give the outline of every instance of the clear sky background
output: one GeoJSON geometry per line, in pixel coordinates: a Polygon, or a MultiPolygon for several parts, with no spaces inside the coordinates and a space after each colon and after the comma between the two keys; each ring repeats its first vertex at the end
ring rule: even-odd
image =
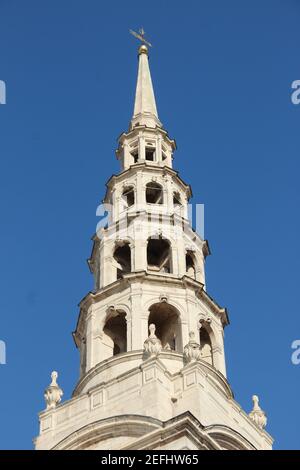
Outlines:
{"type": "Polygon", "coordinates": [[[97,223],[96,208],[104,195],[105,181],[120,169],[114,153],[117,137],[127,128],[132,113],[137,69],[137,42],[127,31],[143,26],[152,44],[150,62],[160,118],[178,146],[173,164],[184,180],[192,185],[195,203],[205,203],[205,235],[213,252],[206,263],[208,292],[219,304],[228,308],[231,324],[226,329],[225,341],[228,377],[236,398],[246,411],[251,411],[251,394],[258,394],[268,417],[267,430],[274,436],[276,449],[300,448],[299,423],[300,366],[291,364],[291,342],[300,338],[299,285],[300,258],[299,235],[299,143],[300,107],[291,103],[291,83],[300,78],[300,3],[296,0],[210,0],[165,1],[26,0],[0,0],[0,78],[7,84],[7,104],[0,107],[0,212],[1,216],[0,273],[0,338],[7,343],[7,365],[0,365],[0,449],[32,448],[32,438],[38,434],[38,411],[44,409],[43,393],[50,380],[50,372],[56,368],[65,399],[69,398],[78,377],[79,359],[71,334],[76,324],[79,300],[94,286],[86,261],[91,251],[91,239],[97,223]]]}

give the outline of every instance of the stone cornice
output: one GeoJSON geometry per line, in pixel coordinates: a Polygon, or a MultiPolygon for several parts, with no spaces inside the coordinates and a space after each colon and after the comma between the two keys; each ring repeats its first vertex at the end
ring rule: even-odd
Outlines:
{"type": "MultiPolygon", "coordinates": [[[[204,371],[206,376],[213,378],[219,392],[223,393],[228,399],[233,399],[233,394],[229,384],[225,377],[215,368],[203,360],[200,360],[196,363],[191,363],[184,366],[183,359],[183,355],[170,351],[161,351],[158,357],[152,358],[142,362],[138,367],[133,367],[117,377],[101,383],[89,389],[88,393],[92,393],[96,389],[102,386],[115,382],[119,382],[123,377],[127,377],[136,373],[155,364],[170,380],[174,380],[176,376],[186,374],[195,369],[200,369],[204,371]],[[182,367],[180,371],[173,374],[171,374],[162,361],[163,359],[173,360],[182,362],[182,367]]],[[[107,369],[108,368],[113,369],[113,367],[121,363],[129,363],[131,360],[142,359],[143,351],[138,350],[128,352],[114,356],[101,362],[88,371],[78,382],[73,392],[72,397],[80,397],[81,392],[91,379],[107,369]]]]}
{"type": "Polygon", "coordinates": [[[224,450],[222,443],[226,442],[236,450],[255,450],[254,446],[240,433],[228,426],[219,424],[204,426],[190,411],[186,411],[178,415],[165,421],[149,416],[134,414],[115,415],[108,418],[97,420],[82,427],[68,436],[56,443],[52,450],[75,449],[79,449],[89,443],[91,438],[95,441],[95,436],[101,436],[103,440],[111,437],[125,434],[134,437],[134,443],[127,443],[118,450],[140,450],[145,449],[149,450],[158,449],[162,443],[165,445],[169,442],[174,442],[175,439],[186,435],[190,440],[194,442],[197,448],[209,450],[224,450]]]}
{"type": "Polygon", "coordinates": [[[72,333],[76,345],[78,348],[78,344],[76,338],[80,323],[84,321],[84,317],[89,307],[94,304],[120,291],[135,282],[144,282],[144,281],[161,284],[162,282],[175,286],[180,286],[186,289],[187,287],[193,289],[198,298],[201,298],[214,313],[220,316],[224,327],[229,324],[229,321],[227,309],[219,306],[214,299],[212,299],[204,289],[204,285],[188,276],[183,276],[182,278],[178,278],[170,274],[166,275],[150,273],[146,271],[136,271],[136,272],[125,274],[123,278],[118,280],[96,292],[90,292],[79,302],[80,311],[75,331],[72,333]]]}
{"type": "Polygon", "coordinates": [[[173,177],[178,179],[179,182],[188,194],[188,198],[192,198],[192,191],[191,186],[187,184],[183,181],[179,175],[179,172],[167,166],[161,166],[152,164],[150,165],[145,162],[141,162],[130,166],[129,168],[123,171],[117,175],[113,174],[106,183],[107,190],[103,202],[107,202],[106,200],[109,188],[117,181],[121,180],[129,177],[130,173],[134,173],[141,169],[157,173],[157,171],[161,171],[162,173],[166,172],[173,177]]]}
{"type": "Polygon", "coordinates": [[[174,150],[178,149],[177,148],[176,140],[171,138],[170,137],[167,130],[163,128],[158,126],[154,127],[149,127],[145,125],[141,125],[141,126],[136,125],[127,132],[122,132],[117,139],[117,140],[121,145],[123,143],[124,139],[129,138],[131,138],[132,133],[133,134],[137,134],[141,131],[151,132],[149,133],[155,134],[159,133],[163,135],[165,139],[169,142],[173,149],[174,150]]]}
{"type": "Polygon", "coordinates": [[[133,282],[144,282],[144,281],[161,284],[164,283],[174,286],[193,289],[198,297],[202,299],[213,312],[221,317],[223,326],[229,325],[229,321],[227,309],[219,306],[208,294],[204,289],[204,285],[197,281],[186,275],[181,278],[177,278],[171,274],[166,275],[150,273],[146,271],[136,271],[138,272],[129,273],[124,275],[123,279],[119,279],[98,291],[96,292],[90,292],[79,302],[80,311],[77,324],[76,329],[73,333],[73,337],[77,347],[78,345],[75,339],[79,325],[89,307],[99,301],[121,291],[133,282]]]}
{"type": "Polygon", "coordinates": [[[162,422],[155,418],[142,416],[142,415],[127,414],[125,415],[117,415],[91,423],[82,427],[78,430],[57,443],[52,450],[64,449],[68,449],[73,445],[78,443],[78,441],[82,442],[88,433],[94,434],[95,430],[103,426],[102,436],[108,433],[108,437],[113,431],[117,430],[123,434],[128,432],[130,428],[134,428],[134,436],[145,434],[145,425],[151,430],[162,426],[162,422]]]}
{"type": "MultiPolygon", "coordinates": [[[[233,405],[239,408],[239,412],[243,415],[248,422],[253,428],[256,432],[260,432],[260,435],[271,445],[273,444],[274,440],[270,434],[264,429],[261,429],[255,425],[256,424],[250,421],[249,417],[246,412],[245,413],[237,402],[233,401],[233,405]]],[[[232,429],[229,427],[225,425],[219,424],[214,424],[216,425],[211,425],[206,427],[205,430],[209,433],[216,433],[219,431],[224,434],[226,434],[226,430],[230,435],[232,433],[232,429]]],[[[236,431],[235,430],[235,434],[237,434],[243,439],[245,439],[241,434],[236,431]]]]}
{"type": "MultiPolygon", "coordinates": [[[[122,363],[127,363],[131,360],[138,358],[142,360],[143,350],[137,350],[133,351],[130,351],[107,359],[98,364],[91,369],[80,379],[75,388],[72,394],[72,397],[79,396],[79,394],[85,385],[94,377],[107,368],[122,363]]],[[[141,363],[140,366],[131,369],[118,376],[118,379],[112,379],[112,381],[121,379],[120,377],[128,375],[128,373],[133,373],[138,370],[147,367],[154,360],[150,359],[141,363]]],[[[170,359],[175,360],[182,361],[183,355],[172,351],[162,351],[161,354],[164,359],[170,359]]],[[[159,359],[155,359],[157,362],[159,367],[166,373],[171,377],[171,375],[159,359]]],[[[98,385],[90,389],[89,393],[93,391],[93,388],[99,388],[99,383],[98,385]]]]}
{"type": "MultiPolygon", "coordinates": [[[[205,432],[205,427],[201,424],[199,420],[194,417],[193,414],[187,411],[163,423],[163,426],[141,437],[134,442],[134,449],[138,450],[145,449],[149,449],[153,450],[159,448],[163,441],[165,445],[169,442],[174,442],[175,439],[182,436],[186,436],[195,443],[198,448],[199,444],[203,450],[222,450],[222,447],[212,438],[205,432]]],[[[132,450],[133,448],[132,443],[123,447],[121,450],[132,450]]]]}

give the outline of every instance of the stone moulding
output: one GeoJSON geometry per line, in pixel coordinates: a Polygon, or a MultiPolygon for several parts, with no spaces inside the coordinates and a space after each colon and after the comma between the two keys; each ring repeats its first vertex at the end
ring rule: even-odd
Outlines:
{"type": "MultiPolygon", "coordinates": [[[[78,383],[73,392],[72,397],[77,397],[87,385],[90,380],[108,368],[112,370],[115,365],[125,362],[139,360],[141,361],[141,365],[133,368],[135,370],[139,370],[142,364],[143,358],[144,352],[142,349],[121,354],[115,357],[109,358],[95,366],[87,372],[78,383]]],[[[196,362],[203,370],[207,376],[211,377],[218,386],[219,389],[227,396],[231,398],[233,397],[231,389],[225,377],[212,366],[203,360],[200,360],[196,362]]],[[[177,374],[180,374],[188,368],[193,367],[194,363],[191,363],[184,366],[183,355],[175,352],[162,350],[159,355],[159,359],[155,358],[150,358],[146,361],[143,362],[145,364],[150,362],[148,361],[158,361],[165,370],[162,360],[173,360],[179,363],[179,370],[177,374]]],[[[123,373],[123,376],[133,371],[133,369],[131,369],[123,373]]]]}
{"type": "Polygon", "coordinates": [[[63,439],[54,446],[52,450],[62,450],[67,449],[76,450],[85,449],[97,445],[97,443],[107,439],[112,439],[126,435],[132,441],[121,446],[119,450],[140,450],[144,449],[151,450],[157,449],[183,437],[187,437],[194,444],[195,448],[206,450],[238,449],[243,450],[255,450],[256,448],[243,436],[238,432],[224,425],[216,425],[204,426],[188,411],[166,421],[162,421],[150,416],[134,415],[130,414],[124,415],[117,415],[103,420],[99,420],[82,427],[63,439]]]}
{"type": "Polygon", "coordinates": [[[107,298],[115,293],[119,291],[119,289],[128,283],[129,284],[146,279],[151,282],[161,285],[162,282],[176,286],[182,286],[182,288],[190,287],[194,289],[198,297],[204,301],[213,312],[220,316],[224,326],[228,325],[229,321],[227,309],[219,306],[207,293],[204,289],[204,285],[188,276],[184,276],[181,278],[172,277],[172,275],[152,274],[146,271],[140,271],[124,275],[124,278],[118,280],[96,292],[90,292],[83,298],[79,304],[80,308],[80,312],[77,324],[76,329],[73,333],[73,338],[76,345],[76,332],[82,320],[87,313],[90,306],[105,298],[107,298]]]}

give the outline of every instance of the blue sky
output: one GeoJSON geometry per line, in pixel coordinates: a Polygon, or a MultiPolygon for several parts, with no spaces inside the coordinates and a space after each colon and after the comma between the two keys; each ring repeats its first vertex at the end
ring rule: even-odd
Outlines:
{"type": "Polygon", "coordinates": [[[79,359],[71,336],[76,324],[79,300],[92,288],[92,279],[86,264],[97,220],[95,211],[104,194],[104,185],[111,174],[119,170],[114,152],[118,135],[127,128],[132,111],[137,67],[137,41],[127,32],[142,25],[154,46],[150,53],[151,68],[160,118],[178,146],[174,162],[183,179],[192,185],[195,203],[205,203],[205,235],[213,252],[207,261],[207,285],[209,294],[228,309],[231,322],[225,337],[228,377],[238,402],[249,412],[251,405],[251,394],[258,393],[269,420],[267,430],[275,437],[275,449],[300,448],[299,435],[300,408],[299,403],[300,366],[291,364],[291,342],[300,338],[299,297],[300,248],[299,243],[299,141],[300,107],[291,103],[291,83],[300,78],[299,27],[300,3],[295,0],[215,0],[102,2],[94,0],[26,0],[0,0],[0,77],[7,85],[7,105],[0,105],[0,211],[1,215],[0,274],[0,338],[7,343],[7,365],[0,365],[0,449],[32,448],[32,439],[38,432],[37,412],[44,408],[43,393],[53,369],[59,370],[59,382],[68,399],[78,377],[79,359]]]}

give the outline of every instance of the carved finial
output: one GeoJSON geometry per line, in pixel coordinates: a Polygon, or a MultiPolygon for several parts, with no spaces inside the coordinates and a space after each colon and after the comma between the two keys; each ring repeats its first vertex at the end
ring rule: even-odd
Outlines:
{"type": "Polygon", "coordinates": [[[251,412],[249,413],[249,417],[255,422],[258,427],[262,429],[265,428],[265,427],[267,423],[267,419],[264,411],[260,408],[259,403],[259,399],[257,395],[253,395],[252,398],[253,404],[253,408],[251,412]]]}
{"type": "Polygon", "coordinates": [[[154,325],[153,323],[149,325],[149,337],[145,340],[144,345],[144,349],[145,357],[153,357],[158,356],[162,349],[162,345],[160,340],[159,340],[155,334],[155,329],[156,331],[155,323],[154,325]]]}
{"type": "Polygon", "coordinates": [[[111,304],[107,306],[107,313],[111,313],[110,314],[115,312],[115,305],[113,304],[111,304]]]}
{"type": "Polygon", "coordinates": [[[161,294],[159,298],[160,302],[164,303],[168,302],[169,299],[167,294],[161,294]]]}
{"type": "Polygon", "coordinates": [[[197,360],[201,359],[201,356],[200,345],[196,340],[194,331],[190,331],[189,334],[189,340],[188,344],[184,347],[184,351],[183,356],[184,354],[184,359],[186,363],[199,361],[197,360]]]}
{"type": "Polygon", "coordinates": [[[58,372],[54,371],[51,374],[51,382],[49,386],[45,389],[44,395],[47,407],[47,410],[56,408],[56,407],[61,401],[61,397],[63,396],[63,392],[62,390],[57,383],[58,372]]]}
{"type": "Polygon", "coordinates": [[[212,321],[210,316],[208,315],[203,314],[200,319],[199,322],[199,330],[205,323],[207,324],[211,324],[212,321]]]}
{"type": "Polygon", "coordinates": [[[149,327],[149,338],[157,338],[155,334],[156,328],[155,324],[150,324],[149,327]]]}
{"type": "Polygon", "coordinates": [[[56,371],[52,371],[51,376],[52,381],[51,382],[50,386],[57,386],[57,381],[58,373],[56,371]]]}

